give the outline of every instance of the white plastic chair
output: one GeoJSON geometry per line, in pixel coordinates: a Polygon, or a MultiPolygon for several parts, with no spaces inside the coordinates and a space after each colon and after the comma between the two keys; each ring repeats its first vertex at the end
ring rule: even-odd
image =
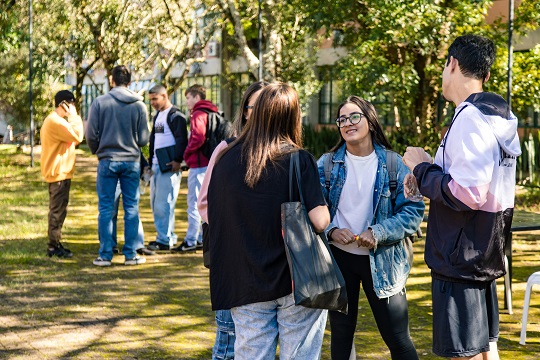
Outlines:
{"type": "Polygon", "coordinates": [[[525,345],[526,335],[526,329],[528,318],[528,314],[531,292],[532,288],[534,284],[540,284],[540,271],[538,271],[529,276],[527,282],[524,303],[522,319],[522,326],[520,340],[520,344],[525,345]]]}

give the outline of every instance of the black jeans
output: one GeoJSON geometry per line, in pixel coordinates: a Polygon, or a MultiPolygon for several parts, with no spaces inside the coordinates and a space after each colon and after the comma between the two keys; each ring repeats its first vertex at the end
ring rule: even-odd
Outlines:
{"type": "Polygon", "coordinates": [[[333,360],[348,360],[351,352],[357,322],[359,293],[361,283],[369,303],[380,333],[384,341],[390,350],[392,359],[407,360],[418,360],[418,355],[410,337],[408,319],[408,308],[405,290],[389,298],[378,299],[374,291],[370,265],[369,256],[350,254],[331,245],[332,252],[346,281],[348,300],[348,315],[333,311],[329,311],[331,331],[331,355],[333,360]]]}
{"type": "Polygon", "coordinates": [[[61,232],[67,213],[67,206],[69,201],[69,197],[71,178],[57,182],[49,183],[49,204],[48,227],[48,236],[49,238],[48,247],[53,248],[59,245],[62,236],[61,232]]]}

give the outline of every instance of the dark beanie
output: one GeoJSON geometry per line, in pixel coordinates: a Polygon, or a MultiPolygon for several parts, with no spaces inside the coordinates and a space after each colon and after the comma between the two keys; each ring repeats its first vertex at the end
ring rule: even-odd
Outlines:
{"type": "Polygon", "coordinates": [[[60,90],[55,96],[55,107],[58,107],[62,101],[66,101],[69,103],[74,103],[75,101],[74,94],[71,92],[67,90],[60,90]]]}

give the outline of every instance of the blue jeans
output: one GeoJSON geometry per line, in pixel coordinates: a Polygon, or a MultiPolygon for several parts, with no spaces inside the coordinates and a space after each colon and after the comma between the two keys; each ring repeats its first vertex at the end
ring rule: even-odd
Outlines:
{"type": "MultiPolygon", "coordinates": [[[[113,247],[117,247],[117,219],[120,201],[121,192],[120,183],[118,180],[115,194],[115,198],[113,218],[113,247]]],[[[138,234],[137,241],[135,248],[136,250],[144,248],[144,231],[141,220],[139,220],[138,234]]]]}
{"type": "Polygon", "coordinates": [[[235,325],[230,310],[217,310],[215,318],[217,327],[215,343],[213,349],[212,356],[212,360],[229,360],[234,359],[235,355],[234,349],[235,337],[235,325]]]}
{"type": "Polygon", "coordinates": [[[133,259],[136,255],[136,246],[140,219],[138,210],[139,196],[139,186],[140,164],[138,161],[134,162],[112,161],[108,160],[100,160],[98,165],[97,182],[98,206],[99,213],[98,220],[98,230],[100,243],[99,256],[105,260],[111,260],[113,255],[112,249],[114,245],[113,230],[113,218],[115,211],[115,202],[117,183],[120,182],[124,211],[124,246],[122,251],[126,259],[133,259]]]}
{"type": "Polygon", "coordinates": [[[235,354],[235,360],[274,360],[279,339],[281,359],[311,360],[320,359],[322,343],[327,316],[327,310],[312,309],[294,305],[292,293],[284,297],[271,301],[250,304],[237,307],[231,309],[236,331],[235,354]]]}
{"type": "Polygon", "coordinates": [[[182,172],[171,172],[161,173],[158,163],[152,166],[153,175],[150,180],[150,203],[152,210],[157,234],[156,241],[161,244],[172,246],[176,245],[177,241],[177,236],[174,232],[175,218],[175,206],[179,192],[182,172]]]}
{"type": "Polygon", "coordinates": [[[202,167],[200,168],[190,168],[188,175],[187,211],[188,219],[188,226],[185,238],[184,240],[188,246],[191,246],[202,243],[202,228],[201,217],[198,212],[197,203],[198,198],[201,187],[207,168],[208,167],[202,167]]]}

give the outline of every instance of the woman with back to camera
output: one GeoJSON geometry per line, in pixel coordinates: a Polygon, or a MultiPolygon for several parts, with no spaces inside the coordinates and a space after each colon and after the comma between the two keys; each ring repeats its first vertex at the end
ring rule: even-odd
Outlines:
{"type": "Polygon", "coordinates": [[[404,238],[415,233],[423,218],[424,203],[406,200],[403,190],[403,181],[406,174],[410,172],[399,156],[396,162],[397,177],[396,198],[392,200],[387,163],[387,152],[391,147],[379,123],[376,111],[372,104],[356,96],[350,96],[338,108],[337,124],[341,138],[330,154],[323,155],[318,162],[320,182],[330,209],[332,221],[327,230],[328,240],[332,242],[332,252],[345,279],[348,298],[348,315],[330,310],[331,340],[331,353],[334,360],[348,360],[354,345],[354,334],[357,322],[359,293],[361,283],[382,337],[391,352],[391,358],[400,360],[419,359],[410,337],[405,283],[411,268],[404,238]],[[325,162],[332,169],[328,184],[325,173],[325,162]]]}
{"type": "MultiPolygon", "coordinates": [[[[322,341],[327,315],[325,310],[305,308],[294,304],[290,274],[281,229],[281,203],[289,201],[289,166],[292,153],[298,152],[301,171],[302,192],[310,221],[316,231],[324,231],[330,222],[329,214],[317,177],[317,168],[314,158],[302,148],[301,113],[297,94],[288,84],[277,83],[266,86],[255,103],[250,118],[239,137],[226,148],[218,157],[214,167],[208,190],[209,239],[211,246],[210,287],[213,310],[231,309],[236,331],[235,359],[263,360],[275,358],[277,345],[279,341],[281,359],[320,359],[322,341]]],[[[293,190],[293,201],[299,201],[298,188],[293,190]]]]}
{"type": "MultiPolygon", "coordinates": [[[[235,331],[234,322],[231,315],[230,310],[216,310],[216,337],[212,355],[212,360],[225,359],[234,359],[234,353],[235,331]]],[[[256,101],[262,89],[269,84],[264,81],[259,81],[250,85],[245,92],[233,122],[232,137],[238,136],[249,119],[256,101]]],[[[216,148],[211,156],[204,180],[202,184],[198,200],[198,210],[204,222],[208,223],[207,208],[207,195],[208,187],[216,158],[228,145],[228,141],[222,141],[216,148]]]]}

